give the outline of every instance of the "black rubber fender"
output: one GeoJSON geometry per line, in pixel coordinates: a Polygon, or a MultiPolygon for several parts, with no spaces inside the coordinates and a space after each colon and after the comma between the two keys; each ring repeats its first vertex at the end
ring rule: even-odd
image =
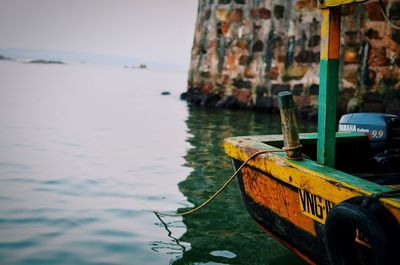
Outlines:
{"type": "Polygon", "coordinates": [[[389,211],[380,203],[378,199],[373,199],[370,197],[358,196],[342,202],[334,206],[330,211],[324,226],[324,242],[330,265],[351,265],[366,264],[385,265],[398,264],[400,252],[398,245],[400,240],[399,235],[399,224],[389,211]],[[356,233],[356,229],[362,232],[371,248],[365,247],[364,253],[359,253],[360,245],[355,242],[356,233]]]}

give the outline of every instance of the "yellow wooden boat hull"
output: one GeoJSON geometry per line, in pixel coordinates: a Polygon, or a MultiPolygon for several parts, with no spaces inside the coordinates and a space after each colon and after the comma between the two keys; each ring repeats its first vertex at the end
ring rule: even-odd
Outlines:
{"type": "MultiPolygon", "coordinates": [[[[391,186],[379,185],[332,168],[320,165],[308,158],[298,161],[290,160],[285,157],[285,152],[261,154],[253,159],[243,168],[238,176],[238,183],[244,203],[251,215],[264,231],[282,243],[310,264],[328,264],[323,233],[325,221],[330,211],[336,204],[357,196],[365,196],[390,191],[397,187],[391,186]]],[[[253,154],[262,150],[274,150],[283,146],[282,136],[278,135],[262,136],[234,137],[225,140],[224,145],[225,151],[233,160],[235,168],[239,167],[242,163],[253,154]]],[[[366,136],[346,133],[337,133],[337,153],[346,152],[350,160],[355,156],[351,153],[359,150],[367,142],[366,136]]],[[[400,222],[400,200],[393,198],[383,198],[379,200],[399,224],[400,222]]],[[[305,150],[311,154],[315,148],[317,134],[301,134],[300,138],[305,150]]],[[[359,233],[355,240],[359,242],[360,247],[371,248],[363,238],[363,235],[359,233]]],[[[344,161],[343,166],[351,165],[352,161],[344,161]]]]}

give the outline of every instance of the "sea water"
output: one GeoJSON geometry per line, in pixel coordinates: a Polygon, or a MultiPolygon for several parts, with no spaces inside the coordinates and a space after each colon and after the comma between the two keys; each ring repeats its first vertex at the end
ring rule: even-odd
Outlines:
{"type": "MultiPolygon", "coordinates": [[[[242,204],[237,186],[234,182],[223,194],[207,207],[196,214],[177,218],[156,216],[150,209],[172,212],[182,211],[199,204],[213,194],[232,172],[232,166],[222,147],[223,138],[239,135],[280,133],[279,117],[275,115],[189,106],[178,97],[186,89],[187,75],[186,71],[170,71],[76,64],[63,65],[33,64],[0,61],[0,264],[240,264],[303,264],[301,260],[262,232],[251,219],[242,204]],[[160,95],[164,91],[169,91],[171,95],[160,95]]],[[[302,123],[299,129],[303,132],[316,130],[315,123],[302,123]]]]}

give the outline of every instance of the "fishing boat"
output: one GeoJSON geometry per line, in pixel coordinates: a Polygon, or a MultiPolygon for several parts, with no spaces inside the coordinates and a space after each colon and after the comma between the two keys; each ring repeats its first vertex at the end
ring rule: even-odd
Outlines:
{"type": "Polygon", "coordinates": [[[341,12],[340,5],[364,1],[356,0],[328,0],[317,2],[322,11],[321,41],[320,83],[317,133],[298,134],[295,116],[295,106],[291,92],[281,92],[278,99],[281,114],[282,128],[282,135],[251,136],[233,137],[224,140],[225,153],[232,158],[235,170],[241,168],[237,181],[244,204],[250,214],[263,231],[281,243],[310,264],[383,264],[399,264],[398,251],[400,239],[400,201],[399,197],[400,183],[400,118],[395,115],[372,113],[358,113],[344,115],[340,120],[337,133],[336,107],[337,103],[341,12]]]}

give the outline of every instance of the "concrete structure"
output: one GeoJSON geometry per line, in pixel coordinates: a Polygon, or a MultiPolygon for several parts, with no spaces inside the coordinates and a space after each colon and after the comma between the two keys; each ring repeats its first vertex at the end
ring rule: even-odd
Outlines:
{"type": "MultiPolygon", "coordinates": [[[[276,95],[283,90],[292,90],[300,113],[308,117],[314,115],[318,103],[319,75],[320,25],[321,17],[316,5],[316,0],[199,0],[199,6],[189,76],[188,91],[183,95],[189,102],[202,105],[214,105],[224,107],[236,107],[271,111],[277,106],[276,95]]],[[[368,111],[385,112],[400,114],[400,31],[393,29],[384,19],[377,0],[370,0],[364,4],[349,5],[342,7],[342,22],[340,80],[340,93],[338,107],[338,112],[368,111]]],[[[385,1],[386,11],[393,23],[400,25],[400,0],[385,1]]]]}

